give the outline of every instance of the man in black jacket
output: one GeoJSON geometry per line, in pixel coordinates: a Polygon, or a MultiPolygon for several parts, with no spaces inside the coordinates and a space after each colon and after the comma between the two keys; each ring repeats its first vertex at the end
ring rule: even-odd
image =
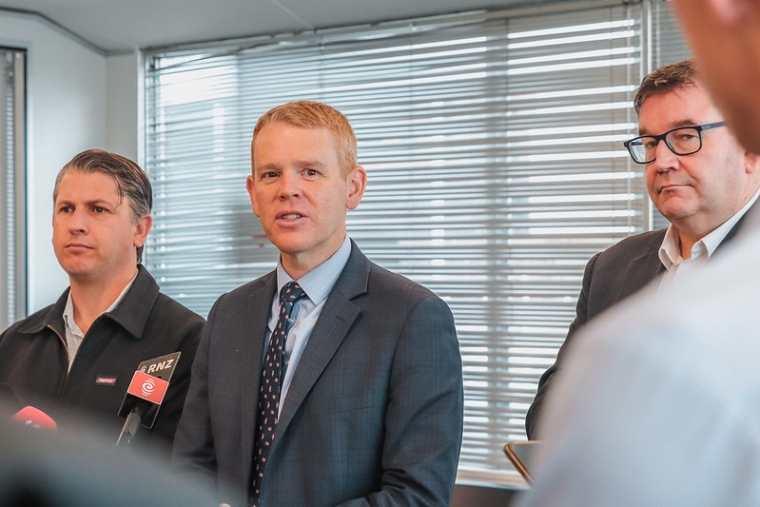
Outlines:
{"type": "Polygon", "coordinates": [[[160,449],[168,456],[189,383],[190,370],[204,322],[202,318],[160,292],[155,281],[140,263],[144,244],[151,227],[152,190],[147,176],[134,162],[115,154],[99,150],[89,150],[76,155],[59,173],[54,187],[53,244],[57,260],[69,276],[70,286],[54,304],[13,325],[0,335],[0,383],[9,385],[23,406],[33,406],[53,417],[61,427],[96,422],[112,435],[115,443],[124,422],[118,413],[133,374],[142,361],[179,351],[180,356],[167,393],[152,430],[142,428],[134,444],[160,449]]]}

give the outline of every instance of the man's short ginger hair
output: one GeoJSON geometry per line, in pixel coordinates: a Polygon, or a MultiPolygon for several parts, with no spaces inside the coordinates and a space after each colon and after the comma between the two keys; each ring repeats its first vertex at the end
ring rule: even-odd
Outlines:
{"type": "Polygon", "coordinates": [[[326,104],[315,101],[296,101],[280,105],[275,107],[260,117],[254,129],[251,150],[253,155],[256,136],[264,126],[274,123],[281,122],[292,126],[309,129],[324,128],[331,132],[335,141],[335,147],[343,174],[347,175],[357,164],[357,141],[353,130],[346,116],[334,108],[326,104]]]}

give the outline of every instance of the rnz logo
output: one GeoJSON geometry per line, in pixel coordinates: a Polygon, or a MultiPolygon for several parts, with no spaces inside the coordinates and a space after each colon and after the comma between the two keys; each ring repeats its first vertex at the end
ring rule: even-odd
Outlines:
{"type": "Polygon", "coordinates": [[[144,396],[149,398],[154,392],[156,387],[155,382],[152,378],[149,378],[144,381],[141,387],[141,391],[144,396]]]}

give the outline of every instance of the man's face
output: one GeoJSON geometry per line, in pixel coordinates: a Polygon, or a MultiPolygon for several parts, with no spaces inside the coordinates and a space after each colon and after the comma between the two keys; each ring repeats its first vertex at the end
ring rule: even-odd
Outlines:
{"type": "Polygon", "coordinates": [[[345,222],[347,210],[358,206],[366,184],[366,173],[358,165],[345,175],[340,166],[332,133],[324,128],[299,128],[280,121],[264,126],[255,137],[252,162],[253,171],[246,181],[254,212],[261,220],[264,231],[271,242],[280,250],[283,266],[290,275],[296,279],[323,262],[335,253],[344,240],[346,232],[345,222]]]}
{"type": "MultiPolygon", "coordinates": [[[[655,206],[682,233],[695,242],[719,226],[734,214],[754,192],[748,177],[745,153],[726,127],[702,131],[702,147],[699,152],[684,156],[674,155],[662,141],[657,147],[656,160],[646,165],[646,181],[649,194],[655,206]]],[[[647,98],[642,105],[639,121],[640,135],[658,135],[677,127],[695,126],[722,121],[722,117],[711,101],[707,92],[701,85],[691,85],[647,98]]]]}
{"type": "Polygon", "coordinates": [[[115,181],[109,176],[100,172],[88,173],[73,171],[66,174],[60,182],[53,217],[53,244],[55,253],[60,264],[72,280],[89,283],[107,282],[121,276],[132,276],[136,267],[136,247],[143,245],[150,227],[150,217],[142,217],[135,222],[131,220],[129,201],[127,197],[119,200],[115,181]]]}

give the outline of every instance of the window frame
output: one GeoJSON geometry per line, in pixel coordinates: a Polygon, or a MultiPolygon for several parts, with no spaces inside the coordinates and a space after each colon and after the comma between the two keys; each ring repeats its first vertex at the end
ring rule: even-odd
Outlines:
{"type": "Polygon", "coordinates": [[[0,193],[2,197],[0,209],[0,300],[0,329],[5,329],[13,323],[25,317],[27,313],[26,224],[26,50],[19,48],[1,46],[0,56],[3,60],[0,94],[3,115],[0,124],[0,193]]]}

